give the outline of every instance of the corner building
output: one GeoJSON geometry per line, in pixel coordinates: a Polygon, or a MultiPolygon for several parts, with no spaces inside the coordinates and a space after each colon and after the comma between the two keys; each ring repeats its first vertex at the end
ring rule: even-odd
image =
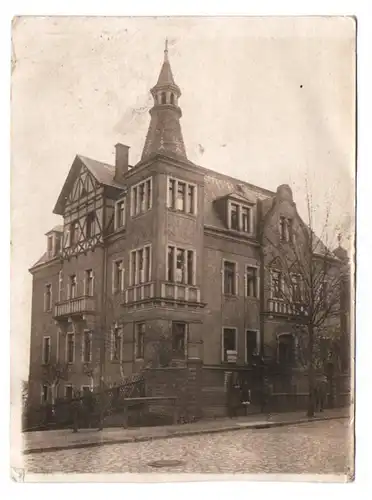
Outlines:
{"type": "Polygon", "coordinates": [[[289,189],[281,187],[276,193],[201,167],[188,160],[181,130],[180,90],[173,77],[166,48],[158,81],[151,91],[153,98],[150,123],[140,162],[133,166],[129,165],[129,147],[117,143],[115,165],[109,165],[79,155],[75,158],[54,209],[64,222],[47,233],[47,251],[31,269],[33,284],[30,371],[30,398],[34,403],[47,402],[99,384],[101,379],[108,385],[118,383],[126,376],[139,372],[161,356],[169,356],[171,366],[181,366],[191,360],[199,360],[204,368],[227,369],[233,364],[239,367],[249,367],[254,354],[261,351],[265,343],[277,349],[278,333],[291,332],[291,315],[278,309],[273,298],[272,281],[267,274],[259,235],[266,212],[278,217],[283,209],[288,219],[298,217],[289,189]]]}

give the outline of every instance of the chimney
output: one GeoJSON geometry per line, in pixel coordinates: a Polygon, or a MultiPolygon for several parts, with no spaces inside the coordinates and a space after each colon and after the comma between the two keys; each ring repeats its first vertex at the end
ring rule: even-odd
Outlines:
{"type": "Polygon", "coordinates": [[[124,175],[128,172],[129,162],[129,146],[124,145],[120,143],[115,145],[116,154],[115,157],[115,171],[114,180],[119,182],[123,180],[124,175]]]}

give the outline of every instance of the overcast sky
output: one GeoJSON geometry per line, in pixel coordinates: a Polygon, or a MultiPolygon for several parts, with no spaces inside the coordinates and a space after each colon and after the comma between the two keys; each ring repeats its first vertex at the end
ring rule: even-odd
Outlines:
{"type": "MultiPolygon", "coordinates": [[[[12,125],[12,277],[13,335],[18,341],[29,338],[31,310],[31,277],[27,270],[46,249],[45,232],[61,221],[52,211],[75,155],[80,154],[110,163],[114,163],[114,143],[121,142],[130,146],[130,163],[134,164],[139,161],[150,118],[148,112],[152,102],[149,90],[156,82],[162,63],[165,37],[169,38],[169,56],[175,80],[182,92],[180,103],[183,113],[181,122],[188,158],[198,164],[272,190],[284,183],[291,185],[300,213],[304,214],[304,178],[307,174],[319,218],[326,203],[331,199],[334,224],[347,222],[353,203],[354,176],[355,26],[350,18],[308,18],[172,18],[19,18],[13,28],[12,125]]],[[[27,377],[28,344],[20,345],[22,375],[27,377]]]]}

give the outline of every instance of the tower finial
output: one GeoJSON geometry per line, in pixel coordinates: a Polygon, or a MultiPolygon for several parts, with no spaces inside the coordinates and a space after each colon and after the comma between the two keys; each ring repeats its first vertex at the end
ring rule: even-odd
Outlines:
{"type": "Polygon", "coordinates": [[[164,59],[164,61],[167,61],[168,63],[168,38],[166,38],[165,41],[164,59]]]}

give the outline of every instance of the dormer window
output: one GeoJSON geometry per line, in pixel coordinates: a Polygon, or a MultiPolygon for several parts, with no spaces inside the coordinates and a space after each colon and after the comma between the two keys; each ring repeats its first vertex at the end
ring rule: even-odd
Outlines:
{"type": "Polygon", "coordinates": [[[56,256],[60,252],[61,236],[58,232],[53,232],[47,235],[47,254],[48,258],[52,258],[56,256]]]}
{"type": "Polygon", "coordinates": [[[228,209],[228,228],[234,230],[243,232],[249,234],[253,234],[253,207],[239,203],[233,202],[229,202],[228,209]]]}
{"type": "Polygon", "coordinates": [[[239,207],[237,204],[233,204],[233,202],[230,207],[230,225],[231,229],[238,230],[239,230],[239,207]]]}
{"type": "Polygon", "coordinates": [[[48,257],[52,257],[53,255],[53,235],[49,235],[47,238],[47,249],[48,257]]]}

